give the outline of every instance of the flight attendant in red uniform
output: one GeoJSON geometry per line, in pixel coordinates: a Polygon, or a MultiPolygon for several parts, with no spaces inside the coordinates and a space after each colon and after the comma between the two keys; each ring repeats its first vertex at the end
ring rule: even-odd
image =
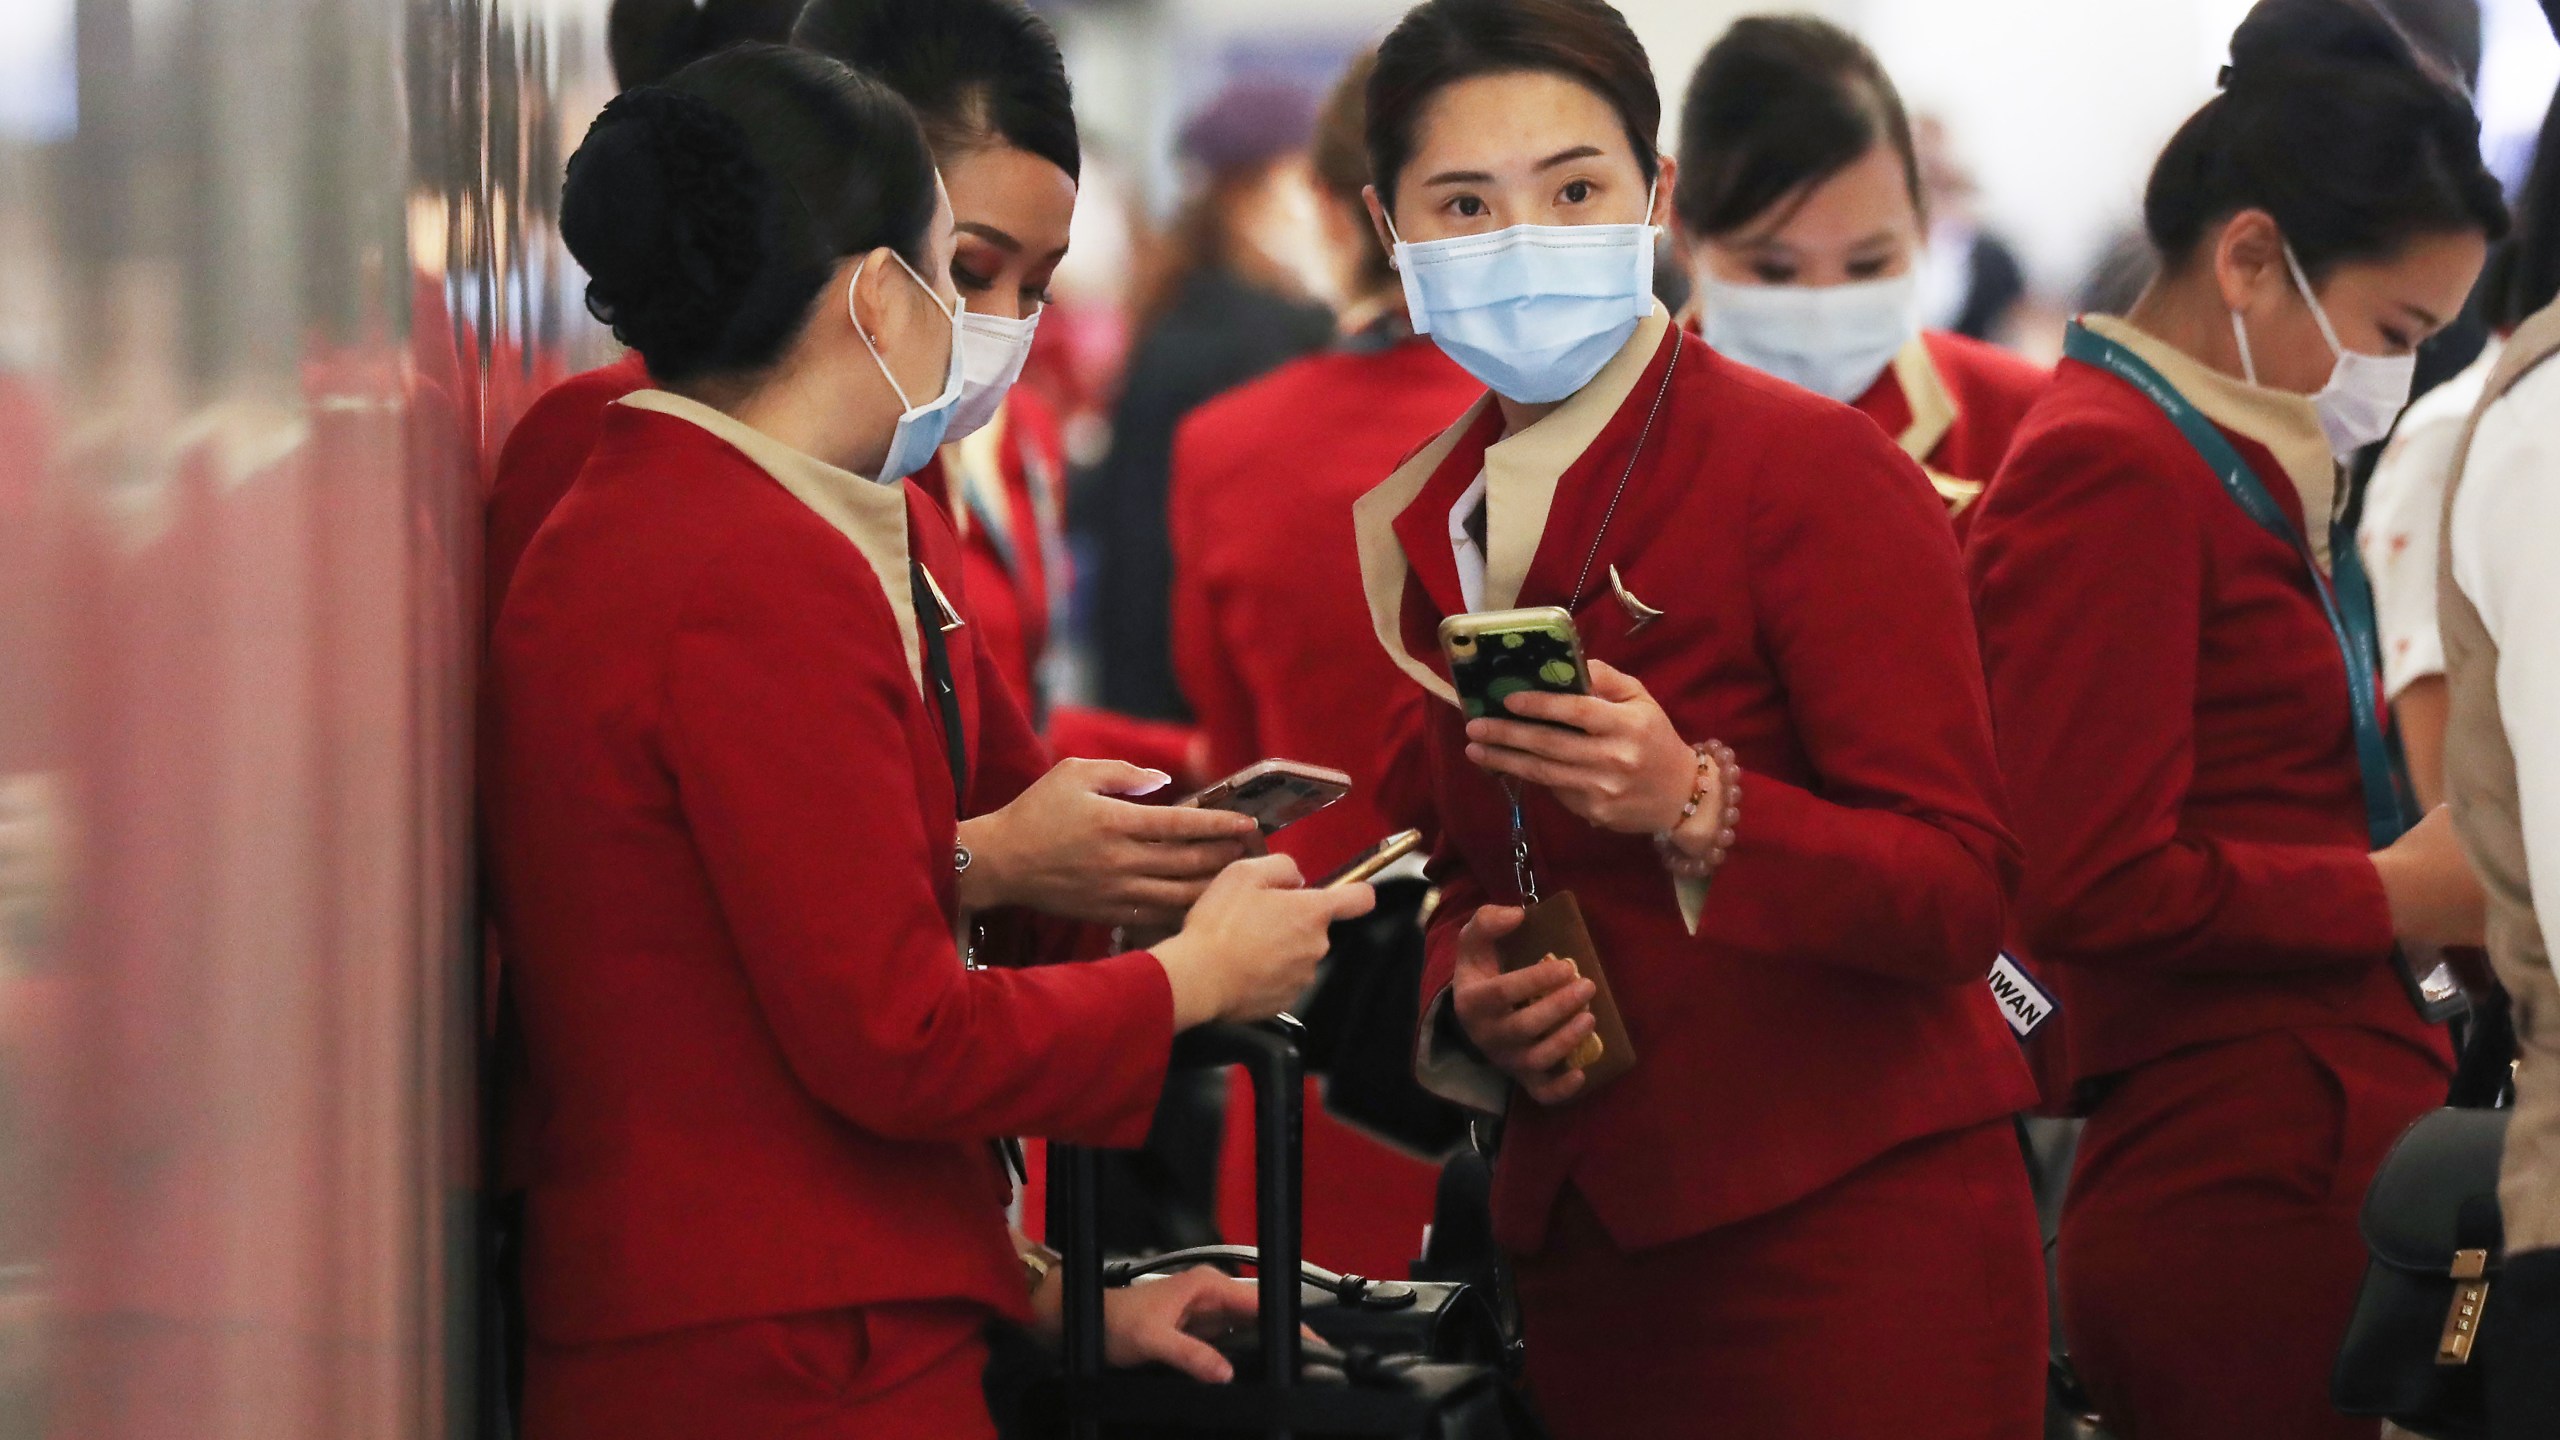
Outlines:
{"type": "MultiPolygon", "coordinates": [[[[1311,151],[1343,294],[1343,340],[1330,350],[1292,362],[1198,407],[1177,431],[1171,477],[1172,619],[1176,672],[1207,742],[1209,767],[1222,775],[1269,756],[1337,767],[1354,777],[1350,796],[1271,838],[1312,876],[1330,872],[1399,827],[1378,799],[1391,771],[1398,716],[1414,692],[1369,638],[1351,512],[1357,498],[1479,397],[1483,387],[1408,325],[1400,285],[1366,217],[1365,88],[1374,57],[1362,56],[1339,82],[1320,115],[1311,151]]],[[[1329,1267],[1399,1276],[1418,1253],[1435,1198],[1436,1170],[1309,1106],[1305,1142],[1307,1170],[1325,1181],[1308,1189],[1304,1211],[1307,1252],[1329,1267]]],[[[1250,1095],[1232,1095],[1220,1189],[1222,1229],[1235,1237],[1253,1234],[1250,1095]]]]}
{"type": "MultiPolygon", "coordinates": [[[[1063,59],[1049,27],[1015,0],[814,0],[794,28],[794,43],[841,60],[890,86],[916,110],[953,203],[959,231],[952,278],[968,307],[967,388],[944,447],[916,478],[945,508],[966,546],[969,584],[985,642],[1027,709],[1043,711],[1037,672],[1066,586],[1063,521],[1063,452],[1056,419],[1035,395],[1014,386],[1035,340],[1053,276],[1067,251],[1080,178],[1081,146],[1063,59]]],[[[1076,753],[1094,753],[1094,725],[1075,720],[1076,753]]],[[[1185,761],[1186,730],[1168,758],[1185,761]]]]}
{"type": "Polygon", "coordinates": [[[2057,1254],[2065,1331],[2110,1433],[2131,1440],[2351,1439],[2373,1431],[2329,1406],[2328,1378],[2366,1262],[2357,1209],[2382,1155],[2409,1122],[2445,1098],[2449,1050],[2396,974],[2395,943],[2475,941],[2480,906],[2441,812],[2408,831],[2376,684],[2370,598],[2340,507],[2338,457],[2382,437],[2405,400],[2415,346],[2459,311],[2505,214],[2463,97],[2425,74],[2381,22],[2334,0],[2266,0],[2236,32],[2223,89],[2178,131],[2152,172],[2144,215],[2164,271],[2123,318],[2086,316],[1986,497],[1967,550],[2008,788],[2026,855],[2021,931],[2061,999],[2069,1065],[2088,1113],[2057,1254]]]}
{"type": "Polygon", "coordinates": [[[1434,861],[1447,895],[1431,924],[1421,1074],[1447,1095],[1509,1116],[1494,1180],[1494,1231],[1516,1267],[1535,1402],[1560,1437],[2034,1437],[2042,1426],[2042,1284],[2033,1209],[2008,1117],[2031,1099],[2032,1081],[1987,986],[2015,873],[1954,539],[1920,469],[1852,410],[1717,355],[1650,300],[1651,259],[1677,171],[1652,148],[1660,107],[1644,52],[1620,14],[1598,0],[1429,0],[1385,39],[1368,97],[1375,217],[1403,276],[1413,323],[1493,391],[1357,505],[1356,526],[1375,631],[1396,666],[1428,697],[1423,759],[1447,836],[1434,861]],[[1464,719],[1433,640],[1442,617],[1516,606],[1566,607],[1589,657],[1590,696],[1513,697],[1513,719],[1464,719]],[[1632,1042],[1633,1068],[1597,1087],[1567,1061],[1593,1030],[1591,981],[1555,960],[1501,973],[1495,943],[1568,890],[1575,895],[1632,1042]]]}
{"type": "MultiPolygon", "coordinates": [[[[590,301],[661,382],[612,406],[590,461],[525,555],[491,644],[486,807],[495,906],[528,1055],[527,1431],[549,1436],[989,1436],[981,1385],[988,1324],[1054,1313],[1054,1289],[1006,1232],[1000,1138],[1025,1132],[1128,1145],[1144,1133],[1175,1031],[1204,1020],[1271,1014],[1307,982],[1331,922],[1367,907],[1367,890],[1305,891],[1285,856],[1230,867],[1157,950],[1037,969],[974,969],[957,943],[971,908],[1013,900],[979,871],[955,818],[1033,747],[958,607],[962,552],[939,511],[904,479],[928,459],[960,393],[966,342],[949,274],[952,222],[914,118],[888,89],[806,51],[748,46],[609,105],[572,163],[561,229],[590,278],[590,301]]],[[[1247,1314],[1249,1289],[1198,1274],[1118,1300],[1113,1349],[1220,1379],[1225,1364],[1188,1332],[1247,1314]]]]}
{"type": "Polygon", "coordinates": [[[1866,45],[1828,21],[1809,16],[1755,16],[1739,21],[1704,54],[1683,106],[1674,215],[1696,285],[1691,317],[1719,353],[1859,409],[1923,467],[1962,533],[1974,501],[1997,467],[2017,423],[2048,376],[2044,368],[1995,345],[1919,326],[1919,262],[1928,227],[1911,127],[1893,82],[1866,45]]]}

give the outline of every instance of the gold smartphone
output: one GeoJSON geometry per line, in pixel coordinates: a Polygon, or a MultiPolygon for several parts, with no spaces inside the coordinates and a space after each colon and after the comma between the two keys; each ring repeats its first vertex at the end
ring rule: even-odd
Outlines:
{"type": "Polygon", "coordinates": [[[1184,805],[1223,810],[1252,816],[1266,835],[1326,808],[1350,792],[1352,777],[1338,770],[1289,760],[1267,759],[1240,771],[1180,802],[1184,805]]]}
{"type": "Polygon", "coordinates": [[[1367,881],[1420,848],[1424,838],[1421,830],[1409,829],[1386,838],[1324,879],[1320,889],[1367,881]]]}
{"type": "Polygon", "coordinates": [[[1556,606],[1448,616],[1439,626],[1438,636],[1462,709],[1470,720],[1496,714],[1513,719],[1507,701],[1511,695],[1534,692],[1589,694],[1588,674],[1576,626],[1568,612],[1556,606]]]}

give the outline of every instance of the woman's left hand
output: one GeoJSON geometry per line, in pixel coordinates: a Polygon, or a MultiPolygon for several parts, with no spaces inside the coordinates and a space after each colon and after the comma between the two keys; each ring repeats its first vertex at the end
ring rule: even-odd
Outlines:
{"type": "Polygon", "coordinates": [[[1697,756],[1641,682],[1596,659],[1588,663],[1592,693],[1586,696],[1537,693],[1512,695],[1504,703],[1516,719],[1481,718],[1467,724],[1467,758],[1490,772],[1547,787],[1570,811],[1599,828],[1626,833],[1654,835],[1674,828],[1697,783],[1697,756]]]}
{"type": "Polygon", "coordinates": [[[1225,1383],[1233,1378],[1233,1366],[1207,1340],[1251,1323],[1257,1316],[1257,1285],[1204,1267],[1139,1282],[1105,1293],[1105,1359],[1112,1367],[1125,1368],[1151,1362],[1163,1363],[1205,1383],[1225,1383]]]}

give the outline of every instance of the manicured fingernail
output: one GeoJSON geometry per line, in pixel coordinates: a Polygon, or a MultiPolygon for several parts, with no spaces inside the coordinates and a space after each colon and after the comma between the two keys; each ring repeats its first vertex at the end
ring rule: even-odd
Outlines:
{"type": "Polygon", "coordinates": [[[1172,776],[1163,772],[1152,770],[1142,771],[1142,782],[1118,793],[1126,797],[1134,797],[1152,794],[1162,790],[1172,783],[1172,776]]]}

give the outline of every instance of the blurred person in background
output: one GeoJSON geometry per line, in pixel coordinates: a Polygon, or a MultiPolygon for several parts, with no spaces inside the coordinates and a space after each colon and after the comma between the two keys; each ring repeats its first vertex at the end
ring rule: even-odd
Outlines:
{"type": "Polygon", "coordinates": [[[2405,402],[2416,348],[2457,314],[2507,216],[2464,97],[2369,8],[2349,0],[2261,0],[2234,34],[2222,91],[2180,127],[2153,168],[2143,212],[2162,272],[2122,318],[2085,316],[1985,498],[1966,551],[2009,796],[2027,862],[2019,906],[2026,947],[2060,995],[2063,1058],[2086,1124],[2059,1235],[2060,1290],[2073,1359],[2110,1432],[2129,1440],[2371,1436],[2330,1407],[2327,1381],[2366,1262],[2357,1210],[2387,1146],[2446,1094],[2452,1059],[2400,947],[2477,942],[2482,905],[2442,813],[2414,826],[2377,695],[2369,597],[2339,503],[2342,459],[2381,437],[2405,402]]]}
{"type": "Polygon", "coordinates": [[[2442,801],[2447,698],[2444,643],[2439,624],[2439,564],[2447,482],[2490,375],[2497,370],[2504,337],[2560,294],[2560,97],[2556,97],[2541,130],[2536,162],[2520,199],[2515,229],[2485,268],[2477,302],[2492,333],[2478,361],[2410,406],[2384,448],[2368,483],[2358,533],[2358,546],[2372,583],[2381,647],[2384,694],[2393,706],[2418,799],[2428,809],[2442,801]]]}
{"type": "MultiPolygon", "coordinates": [[[[494,626],[517,562],[592,450],[607,404],[650,383],[640,356],[628,352],[611,363],[572,377],[546,391],[510,429],[493,471],[485,504],[483,627],[494,626]]],[[[607,47],[618,88],[660,83],[690,62],[747,41],[777,43],[787,39],[800,0],[614,0],[607,22],[607,47]]]]}
{"type": "Polygon", "coordinates": [[[1426,700],[1418,764],[1445,832],[1431,869],[1445,896],[1429,923],[1420,1076],[1447,1097],[1507,1118],[1493,1180],[1494,1235],[1515,1270],[1535,1403],[1564,1440],[1751,1436],[1756,1440],[2030,1440],[2042,1426],[2044,1289],[2033,1207],[2009,1122],[2034,1086],[1986,983],[2015,867],[1955,543],[1940,502],[1915,463],[1863,415],[1721,355],[1677,325],[1651,294],[1655,239],[1684,177],[1656,146],[1661,106],[1649,60],[1623,16],[1600,0],[1428,0],[1383,41],[1368,97],[1374,219],[1397,260],[1414,324],[1492,392],[1357,503],[1355,521],[1375,637],[1426,700]],[[1590,694],[1515,694],[1475,719],[1462,710],[1433,636],[1446,616],[1552,604],[1574,617],[1590,694]],[[1571,1060],[1596,1029],[1594,980],[1557,954],[1506,972],[1499,946],[1532,925],[1605,969],[1634,1063],[1603,1086],[1571,1060]]]}
{"type": "Polygon", "coordinates": [[[2018,312],[2028,296],[2025,271],[2013,246],[1997,232],[1986,228],[1977,212],[1978,187],[1943,120],[1930,114],[1915,117],[1912,137],[1917,153],[1928,228],[1927,244],[1921,261],[1923,322],[1929,327],[1989,342],[2009,343],[2018,312]]]}
{"type": "MultiPolygon", "coordinates": [[[[905,479],[929,460],[966,390],[965,312],[951,276],[954,222],[914,115],[887,87],[807,50],[734,48],[609,104],[570,163],[561,233],[590,278],[590,301],[658,382],[611,406],[590,460],[527,552],[490,645],[484,780],[494,905],[530,1059],[527,1434],[645,1440],[718,1436],[981,1437],[994,1434],[981,1387],[993,1322],[1058,1326],[1055,1269],[1005,1229],[1002,1137],[1027,1131],[1126,1145],[1143,1133],[1177,1031],[1273,1014],[1308,981],[1330,925],[1368,908],[1367,887],[1308,891],[1285,856],[1230,867],[1160,946],[1084,965],[979,969],[962,950],[970,910],[1030,899],[1020,869],[981,865],[964,815],[980,809],[1016,843],[1051,840],[1081,786],[1034,778],[1037,750],[989,656],[951,610],[966,562],[943,513],[905,479]]],[[[1197,1272],[1113,1295],[1107,1345],[1121,1365],[1158,1360],[1211,1382],[1232,1370],[1203,1340],[1251,1315],[1251,1286],[1197,1272]]]]}
{"type": "Polygon", "coordinates": [[[1307,155],[1315,107],[1303,90],[1279,81],[1246,80],[1229,87],[1184,125],[1178,142],[1181,159],[1198,173],[1191,196],[1170,228],[1154,242],[1152,270],[1140,287],[1132,325],[1136,341],[1125,371],[1107,455],[1079,487],[1077,528],[1086,534],[1096,561],[1091,622],[1102,707],[1146,720],[1189,720],[1174,672],[1171,633],[1172,563],[1167,514],[1175,429],[1201,403],[1333,338],[1334,316],[1307,293],[1315,237],[1307,155]]]}
{"type": "Polygon", "coordinates": [[[1683,111],[1674,213],[1698,283],[1694,317],[1705,340],[1721,354],[1864,412],[1925,470],[1959,527],[2007,448],[2012,431],[2048,376],[2043,368],[1979,339],[1921,328],[1923,261],[1929,232],[1919,153],[1899,95],[1872,51],[1845,30],[1811,15],[1741,19],[1707,50],[1692,78],[1683,111]]]}
{"type": "MultiPolygon", "coordinates": [[[[1331,349],[1291,362],[1198,407],[1176,432],[1171,485],[1174,650],[1179,677],[1218,774],[1270,756],[1342,768],[1355,782],[1346,799],[1272,837],[1313,876],[1332,871],[1398,827],[1379,801],[1399,727],[1391,722],[1413,693],[1369,637],[1351,511],[1356,499],[1476,399],[1482,386],[1409,325],[1400,283],[1368,220],[1365,91],[1375,54],[1358,57],[1321,109],[1312,148],[1326,252],[1333,265],[1342,337],[1331,349]]],[[[1306,1195],[1307,1251],[1328,1266],[1372,1274],[1404,1274],[1432,1212],[1433,1170],[1310,1109],[1307,1135],[1308,1173],[1328,1177],[1306,1195]]],[[[1355,957],[1362,970],[1359,1037],[1381,1037],[1395,1056],[1381,1071],[1408,1086],[1422,885],[1395,890],[1404,923],[1386,949],[1412,963],[1399,965],[1380,952],[1355,957]],[[1379,1001],[1404,1011],[1403,1023],[1377,1013],[1379,1001]]],[[[1230,1234],[1250,1234],[1250,1114],[1231,1113],[1220,1205],[1230,1234]]],[[[1416,1103],[1443,1105],[1415,1088],[1416,1103]]],[[[1346,1037],[1314,1036],[1320,1048],[1346,1037]]]]}

